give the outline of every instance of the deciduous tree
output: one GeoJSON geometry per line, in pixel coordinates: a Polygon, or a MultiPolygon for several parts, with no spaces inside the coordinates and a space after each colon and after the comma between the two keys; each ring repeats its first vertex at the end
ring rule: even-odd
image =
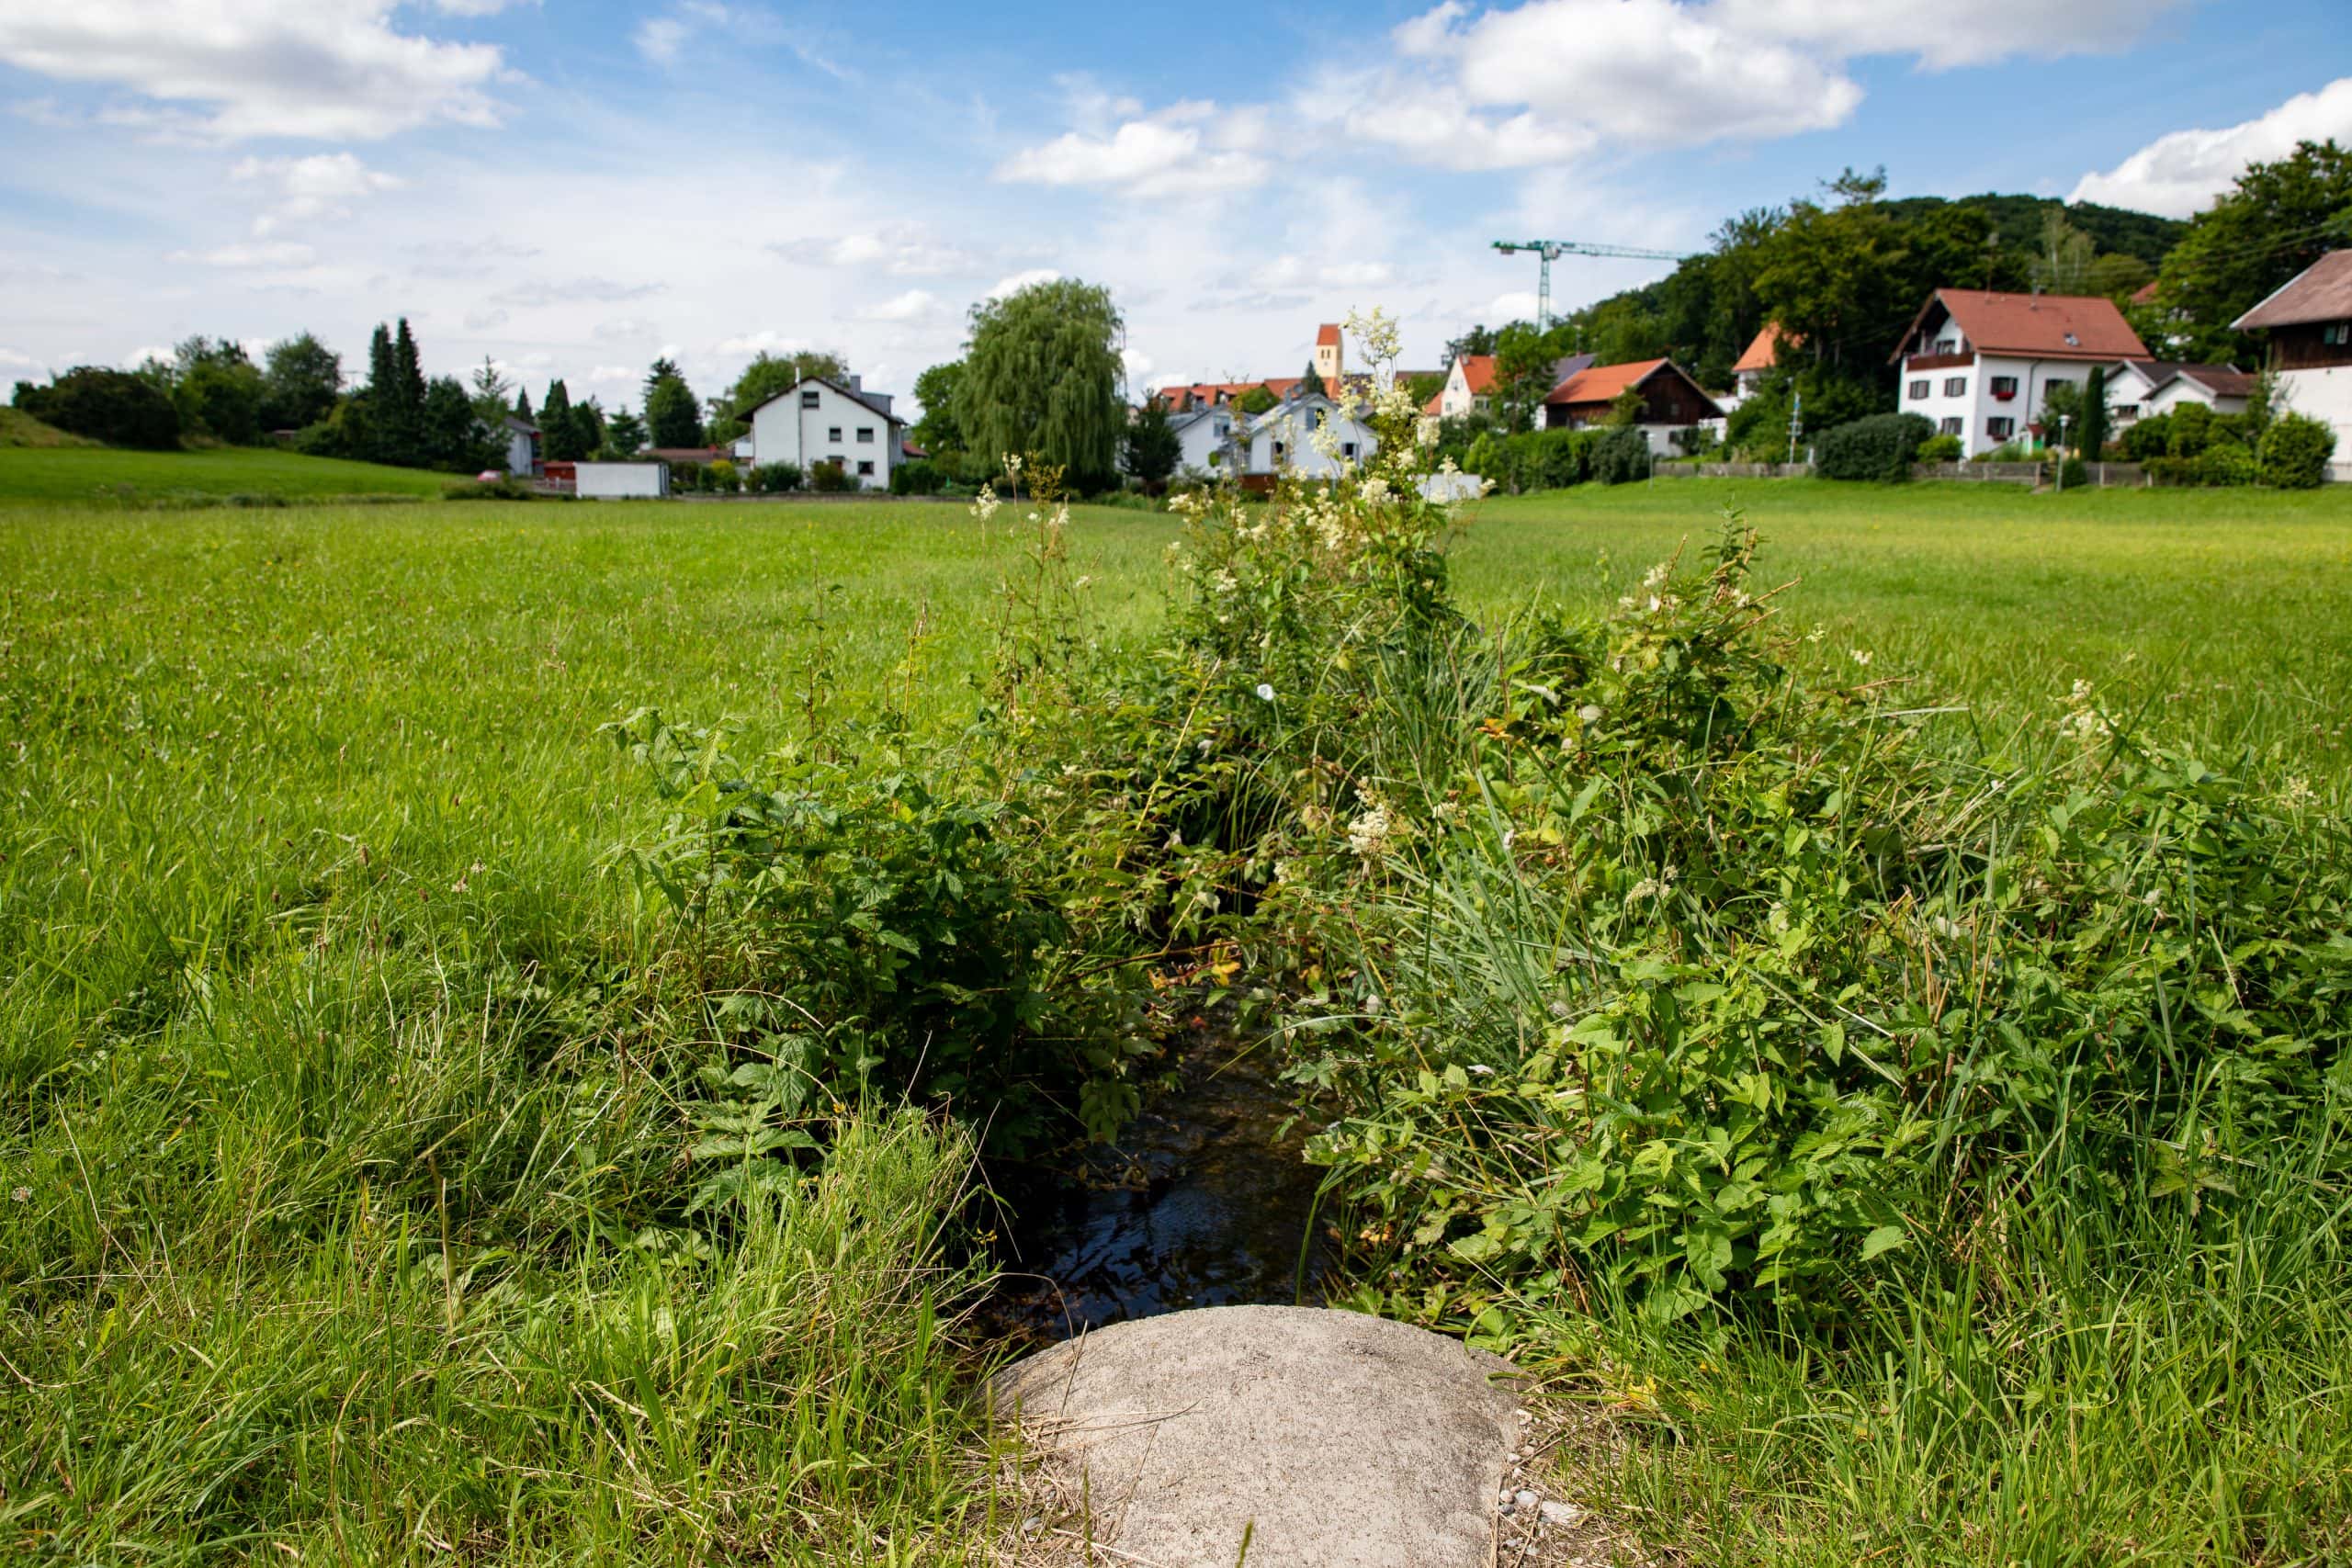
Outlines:
{"type": "Polygon", "coordinates": [[[991,458],[1002,454],[1031,455],[1066,468],[1075,487],[1106,485],[1116,473],[1125,421],[1120,347],[1124,323],[1107,288],[1059,277],[973,306],[964,371],[956,400],[957,418],[974,450],[991,458]]]}

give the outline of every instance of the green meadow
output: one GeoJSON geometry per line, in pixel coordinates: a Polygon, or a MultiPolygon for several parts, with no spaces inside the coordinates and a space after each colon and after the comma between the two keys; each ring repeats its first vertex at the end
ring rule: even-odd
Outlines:
{"type": "MultiPolygon", "coordinates": [[[[638,708],[738,728],[745,757],[885,701],[943,734],[976,712],[1015,547],[942,504],[335,504],[333,494],[438,496],[442,477],[265,452],[138,454],[60,446],[0,452],[0,1557],[54,1562],[978,1562],[995,1535],[971,1381],[989,1355],[955,1328],[978,1269],[956,1239],[971,1149],[951,1126],[890,1107],[849,1108],[825,1171],[718,1247],[653,1227],[686,1165],[674,1065],[704,1050],[703,1025],[660,987],[662,919],[606,857],[660,830],[666,808],[599,727],[638,708]],[[270,507],[142,504],[236,494],[287,498],[270,507]]],[[[1455,586],[1472,607],[1601,609],[1743,507],[1802,660],[1844,682],[1885,681],[1991,736],[2047,739],[2086,682],[2107,710],[2342,807],[2352,685],[2352,486],[2299,494],[1662,480],[1487,502],[1450,552],[1455,586]]],[[[1999,1562],[1994,1543],[1901,1534],[1921,1497],[2057,1461],[2005,1445],[2005,1427],[2098,1447],[2079,1473],[2150,1503],[2144,1556],[2103,1544],[2090,1561],[2320,1561],[2344,1533],[2268,1539],[2244,1523],[2285,1488],[2324,1509],[2345,1497],[2352,1284],[2321,1263],[2233,1299],[2294,1303],[2306,1333],[2247,1323],[2251,1353],[2298,1357],[2300,1384],[2336,1390],[2265,1438],[2239,1403],[2201,1414],[2188,1381],[2147,1416],[2167,1447],[2127,1464],[2131,1414],[1885,1404],[1937,1430],[1865,1433],[1874,1369],[1832,1372],[1804,1350],[1564,1326],[1561,1344],[1614,1359],[1613,1408],[1646,1363],[1694,1368],[1682,1441],[1619,1453],[1610,1495],[1638,1526],[1701,1561],[1831,1561],[1864,1530],[1897,1561],[1999,1562]],[[1770,1540],[1679,1525],[1744,1510],[1770,1517],[1770,1540]]],[[[1097,639],[1140,635],[1155,623],[1174,520],[1132,510],[1077,508],[1069,547],[1097,639]]]]}

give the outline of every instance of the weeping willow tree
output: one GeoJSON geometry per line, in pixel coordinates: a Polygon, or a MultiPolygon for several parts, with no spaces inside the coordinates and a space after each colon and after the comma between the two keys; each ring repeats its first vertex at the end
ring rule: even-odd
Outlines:
{"type": "Polygon", "coordinates": [[[970,337],[956,397],[957,416],[970,451],[992,457],[1003,454],[1031,455],[1066,468],[1076,486],[1093,489],[1114,482],[1125,421],[1119,343],[1124,324],[1106,288],[1054,278],[973,306],[970,315],[970,337]]]}

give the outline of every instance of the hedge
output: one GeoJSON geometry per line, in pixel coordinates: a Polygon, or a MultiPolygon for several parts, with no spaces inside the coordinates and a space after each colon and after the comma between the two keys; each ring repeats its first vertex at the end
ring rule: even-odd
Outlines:
{"type": "Polygon", "coordinates": [[[1832,428],[1816,438],[1815,458],[1815,473],[1830,479],[1898,482],[1909,479],[1910,467],[1921,446],[1936,434],[1934,423],[1914,412],[1874,415],[1832,428]]]}

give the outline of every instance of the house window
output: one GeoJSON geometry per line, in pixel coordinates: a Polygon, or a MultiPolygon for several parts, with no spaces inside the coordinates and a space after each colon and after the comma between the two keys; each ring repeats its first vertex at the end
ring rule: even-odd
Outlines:
{"type": "Polygon", "coordinates": [[[2013,435],[2016,423],[2012,417],[1996,416],[1987,419],[1986,434],[1996,441],[2006,441],[2013,435]]]}
{"type": "Polygon", "coordinates": [[[857,463],[856,471],[860,477],[873,477],[875,473],[875,463],[871,460],[862,460],[857,463]]]}
{"type": "Polygon", "coordinates": [[[2139,415],[2141,406],[2137,403],[2125,403],[2117,405],[2113,412],[2116,418],[2127,420],[2135,420],[2139,415]]]}
{"type": "Polygon", "coordinates": [[[1945,379],[1943,385],[1943,394],[1947,397],[1956,398],[1965,396],[1967,388],[1966,377],[1951,377],[1945,379]]]}
{"type": "Polygon", "coordinates": [[[842,427],[834,426],[829,427],[827,439],[831,442],[836,443],[842,442],[843,438],[842,427]]]}
{"type": "Polygon", "coordinates": [[[1914,400],[1926,400],[1930,394],[1930,382],[1927,378],[1914,379],[1908,383],[1908,398],[1914,400]]]}
{"type": "Polygon", "coordinates": [[[874,427],[858,427],[856,434],[857,441],[862,444],[871,444],[874,439],[874,427]]]}
{"type": "Polygon", "coordinates": [[[804,409],[818,409],[820,405],[820,392],[814,389],[802,391],[800,398],[800,406],[804,409]]]}
{"type": "Polygon", "coordinates": [[[1342,454],[1345,458],[1353,459],[1357,453],[1357,445],[1352,442],[1342,443],[1342,454]]]}
{"type": "Polygon", "coordinates": [[[1272,446],[1272,457],[1275,462],[1279,463],[1284,459],[1286,453],[1286,444],[1278,440],[1273,442],[1272,446]]]}
{"type": "Polygon", "coordinates": [[[2339,321],[2325,325],[2323,329],[2322,338],[2324,344],[2342,345],[2352,341],[2352,321],[2339,321]]]}
{"type": "Polygon", "coordinates": [[[2014,398],[2018,389],[2018,380],[2014,376],[1996,376],[1990,378],[1989,389],[1991,394],[1996,400],[2007,400],[2014,398]]]}
{"type": "Polygon", "coordinates": [[[1962,434],[1963,421],[1960,416],[1948,416],[1939,421],[1939,434],[1957,436],[1962,434]]]}

